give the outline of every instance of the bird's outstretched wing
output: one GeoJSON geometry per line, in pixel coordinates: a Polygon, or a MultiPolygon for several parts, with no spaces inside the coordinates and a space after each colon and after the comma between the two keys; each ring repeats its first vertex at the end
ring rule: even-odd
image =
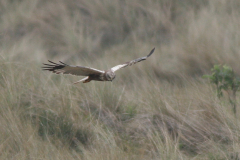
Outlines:
{"type": "Polygon", "coordinates": [[[147,56],[143,57],[130,61],[123,64],[118,65],[111,68],[112,71],[114,72],[122,68],[133,65],[134,64],[142,61],[145,60],[150,56],[151,56],[155,49],[154,47],[147,56]]]}
{"type": "Polygon", "coordinates": [[[95,74],[95,75],[99,75],[104,73],[104,71],[92,68],[80,66],[76,66],[68,65],[60,61],[59,61],[60,63],[58,64],[49,60],[47,60],[51,63],[49,64],[43,64],[45,65],[41,68],[44,70],[52,71],[54,73],[59,74],[63,73],[64,74],[70,74],[80,76],[87,76],[95,74]]]}

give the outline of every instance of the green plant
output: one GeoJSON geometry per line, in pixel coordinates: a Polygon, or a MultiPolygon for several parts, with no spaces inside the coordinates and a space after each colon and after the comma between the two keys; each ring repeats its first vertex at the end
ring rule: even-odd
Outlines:
{"type": "Polygon", "coordinates": [[[211,75],[206,75],[202,76],[205,78],[209,78],[211,82],[212,83],[216,85],[217,89],[217,94],[218,98],[221,98],[223,95],[223,90],[227,92],[229,101],[232,106],[234,114],[236,115],[236,93],[239,89],[240,83],[240,78],[236,76],[233,70],[230,66],[224,65],[223,66],[219,65],[213,65],[215,66],[211,69],[212,73],[211,75]]]}

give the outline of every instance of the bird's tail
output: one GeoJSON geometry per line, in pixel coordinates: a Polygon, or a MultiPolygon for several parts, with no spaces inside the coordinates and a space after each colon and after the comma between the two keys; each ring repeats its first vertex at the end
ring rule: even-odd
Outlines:
{"type": "Polygon", "coordinates": [[[88,79],[89,77],[88,76],[76,82],[73,83],[76,84],[83,81],[83,83],[86,83],[92,81],[88,79]]]}

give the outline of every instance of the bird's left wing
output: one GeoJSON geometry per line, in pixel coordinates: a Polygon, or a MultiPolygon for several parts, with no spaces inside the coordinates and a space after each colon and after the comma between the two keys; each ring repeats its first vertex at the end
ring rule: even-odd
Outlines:
{"type": "Polygon", "coordinates": [[[122,68],[133,65],[134,64],[142,61],[145,60],[150,56],[151,56],[155,49],[154,47],[147,56],[143,57],[130,61],[123,64],[118,65],[111,68],[112,71],[114,72],[122,68]]]}
{"type": "Polygon", "coordinates": [[[104,73],[104,71],[93,68],[81,66],[76,66],[68,65],[60,61],[59,61],[60,63],[58,64],[49,60],[47,60],[51,63],[49,64],[43,64],[45,65],[41,68],[44,70],[52,71],[54,73],[59,74],[63,73],[64,74],[70,74],[80,76],[88,76],[94,74],[99,75],[104,73]]]}

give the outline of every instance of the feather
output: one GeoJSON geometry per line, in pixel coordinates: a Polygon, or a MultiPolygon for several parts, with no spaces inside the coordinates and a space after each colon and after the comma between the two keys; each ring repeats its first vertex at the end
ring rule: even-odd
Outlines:
{"type": "Polygon", "coordinates": [[[147,58],[151,56],[155,49],[154,47],[147,56],[135,59],[135,60],[130,61],[123,64],[118,65],[111,68],[112,71],[114,72],[122,68],[133,65],[134,64],[142,61],[147,59],[147,58]]]}
{"type": "Polygon", "coordinates": [[[58,64],[49,60],[49,62],[52,64],[43,64],[45,65],[41,68],[44,70],[52,71],[54,73],[59,74],[61,73],[66,74],[70,74],[78,76],[88,76],[92,74],[96,74],[99,75],[104,73],[104,71],[98,70],[93,68],[80,66],[74,66],[66,64],[60,61],[61,64],[58,64]]]}

